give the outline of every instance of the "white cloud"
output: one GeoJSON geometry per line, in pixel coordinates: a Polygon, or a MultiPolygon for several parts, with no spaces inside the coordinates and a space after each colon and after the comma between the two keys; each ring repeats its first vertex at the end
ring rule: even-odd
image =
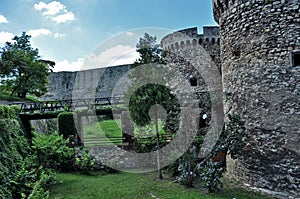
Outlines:
{"type": "Polygon", "coordinates": [[[132,36],[134,34],[131,32],[127,32],[125,33],[129,36],[132,36]]]}
{"type": "Polygon", "coordinates": [[[38,4],[34,4],[34,8],[39,11],[46,10],[43,13],[43,15],[55,15],[59,13],[64,10],[65,10],[66,7],[62,4],[61,3],[56,1],[53,1],[48,4],[47,4],[43,2],[39,2],[38,4]]]}
{"type": "Polygon", "coordinates": [[[51,35],[52,33],[51,31],[47,29],[42,28],[40,29],[33,29],[28,31],[27,34],[33,36],[31,37],[36,37],[42,35],[51,35]]]}
{"type": "Polygon", "coordinates": [[[8,23],[8,22],[7,18],[3,15],[0,15],[0,24],[3,23],[8,23]]]}
{"type": "Polygon", "coordinates": [[[84,62],[84,59],[82,58],[78,58],[77,60],[73,62],[69,62],[68,60],[64,60],[56,63],[55,67],[54,68],[54,72],[63,71],[78,71],[83,68],[82,67],[82,66],[84,62]]]}
{"type": "Polygon", "coordinates": [[[118,45],[102,52],[98,55],[92,54],[83,58],[78,58],[76,61],[72,62],[67,61],[69,60],[64,60],[56,63],[55,67],[54,68],[54,72],[63,71],[75,71],[91,69],[96,68],[101,68],[111,66],[121,65],[128,64],[132,64],[135,60],[139,58],[139,54],[137,53],[135,48],[130,46],[118,45]]]}
{"type": "Polygon", "coordinates": [[[34,8],[39,11],[43,11],[43,13],[42,14],[49,18],[53,21],[57,23],[64,23],[70,21],[72,21],[76,19],[74,13],[71,12],[67,10],[65,5],[59,2],[55,1],[53,1],[49,3],[48,4],[42,1],[34,5],[34,8]]]}
{"type": "Polygon", "coordinates": [[[57,23],[64,23],[68,21],[72,21],[75,20],[75,16],[72,12],[68,12],[64,14],[63,14],[53,17],[52,16],[52,20],[56,22],[57,23]]]}
{"type": "Polygon", "coordinates": [[[56,38],[61,38],[65,37],[66,34],[64,33],[55,33],[54,36],[56,38]]]}
{"type": "Polygon", "coordinates": [[[117,65],[130,64],[134,62],[135,60],[139,58],[139,54],[137,53],[135,48],[130,46],[119,45],[114,47],[113,47],[104,51],[97,55],[93,54],[89,55],[86,60],[85,65],[84,65],[86,69],[104,67],[117,65]]]}
{"type": "Polygon", "coordinates": [[[137,53],[135,49],[133,50],[135,51],[127,52],[127,53],[120,56],[115,60],[112,63],[112,65],[122,65],[135,63],[133,62],[136,61],[140,56],[138,52],[137,53]]]}
{"type": "Polygon", "coordinates": [[[2,46],[7,42],[12,42],[13,37],[14,39],[14,34],[7,32],[1,31],[0,34],[0,46],[2,46]]]}

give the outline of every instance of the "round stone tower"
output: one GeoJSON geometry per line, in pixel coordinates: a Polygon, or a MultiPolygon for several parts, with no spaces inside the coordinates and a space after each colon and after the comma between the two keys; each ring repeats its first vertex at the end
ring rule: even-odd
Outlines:
{"type": "MultiPolygon", "coordinates": [[[[183,77],[189,80],[191,85],[196,91],[200,92],[207,89],[204,88],[206,83],[203,78],[199,73],[200,71],[195,69],[194,66],[199,65],[199,61],[202,62],[209,62],[209,60],[205,59],[204,53],[205,54],[209,55],[211,59],[215,64],[219,74],[221,70],[220,53],[220,47],[219,28],[216,26],[204,26],[203,29],[203,34],[198,34],[198,30],[197,27],[189,28],[177,31],[169,34],[163,37],[161,41],[161,45],[164,50],[168,51],[180,56],[192,64],[171,64],[169,64],[173,67],[178,69],[183,77]],[[205,51],[206,53],[202,52],[205,51]]],[[[206,70],[206,68],[202,68],[207,73],[212,72],[212,70],[206,70]]],[[[201,65],[209,65],[208,63],[201,65]]],[[[178,63],[181,62],[177,60],[178,63]]],[[[173,62],[174,60],[170,61],[173,62]]]]}
{"type": "Polygon", "coordinates": [[[215,19],[219,26],[221,42],[221,59],[223,90],[225,95],[224,100],[224,114],[233,113],[239,114],[244,121],[248,132],[247,143],[240,157],[234,161],[229,157],[227,161],[228,173],[253,187],[269,192],[283,198],[299,198],[300,188],[300,8],[299,10],[300,0],[213,0],[214,14],[215,19]]]}

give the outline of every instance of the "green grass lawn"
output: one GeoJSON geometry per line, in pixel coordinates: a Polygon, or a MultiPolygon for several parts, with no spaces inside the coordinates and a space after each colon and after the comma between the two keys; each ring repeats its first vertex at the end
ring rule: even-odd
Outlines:
{"type": "MultiPolygon", "coordinates": [[[[98,122],[93,123],[88,125],[84,127],[85,136],[87,136],[84,138],[99,137],[105,137],[103,136],[110,137],[122,137],[121,122],[120,118],[116,120],[105,120],[98,122]]],[[[140,137],[147,136],[155,136],[156,134],[155,128],[154,124],[151,124],[144,127],[139,127],[135,126],[134,131],[135,136],[142,136],[140,137]]],[[[159,131],[160,135],[165,133],[163,129],[163,123],[159,121],[159,131]]]]}
{"type": "MultiPolygon", "coordinates": [[[[112,143],[117,144],[122,144],[122,139],[121,121],[122,120],[119,119],[115,120],[105,120],[87,125],[84,128],[84,136],[85,142],[87,146],[92,145],[101,145],[103,138],[108,138],[112,143]]],[[[155,137],[156,135],[155,128],[154,124],[151,124],[144,127],[139,127],[135,126],[134,131],[135,137],[155,137]]],[[[159,121],[159,126],[160,134],[164,134],[165,133],[162,127],[163,127],[163,123],[159,121]]]]}
{"type": "Polygon", "coordinates": [[[217,194],[208,194],[206,189],[194,188],[186,188],[178,183],[174,183],[172,179],[168,178],[161,180],[155,179],[156,173],[137,174],[120,172],[115,174],[97,175],[96,173],[90,176],[72,173],[66,174],[57,174],[58,184],[54,185],[50,188],[50,198],[53,199],[125,199],[149,199],[153,198],[168,199],[225,199],[230,199],[234,198],[239,199],[267,199],[269,197],[245,190],[246,189],[239,188],[234,184],[230,184],[226,180],[224,190],[217,194]]]}
{"type": "Polygon", "coordinates": [[[118,144],[122,144],[122,131],[120,127],[121,127],[121,120],[104,120],[102,121],[93,123],[88,125],[84,127],[84,133],[85,145],[89,146],[94,145],[101,145],[106,143],[104,142],[108,142],[103,138],[107,138],[109,139],[111,143],[118,144]]]}
{"type": "Polygon", "coordinates": [[[102,121],[93,123],[88,125],[84,127],[85,137],[85,138],[104,137],[122,137],[121,124],[121,120],[104,120],[102,121]]]}

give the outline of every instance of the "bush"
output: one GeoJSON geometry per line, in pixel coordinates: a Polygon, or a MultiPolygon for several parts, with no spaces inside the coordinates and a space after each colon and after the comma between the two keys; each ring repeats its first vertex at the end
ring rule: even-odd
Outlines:
{"type": "Polygon", "coordinates": [[[39,198],[36,196],[45,196],[43,197],[38,197],[41,198],[47,198],[45,197],[48,195],[44,194],[48,192],[46,190],[48,185],[54,182],[53,178],[52,177],[53,173],[48,169],[46,169],[38,163],[37,158],[36,156],[32,155],[30,155],[24,159],[21,169],[17,172],[12,182],[13,198],[39,198]]]}
{"type": "Polygon", "coordinates": [[[0,106],[0,160],[0,198],[10,199],[13,198],[46,198],[50,195],[46,190],[48,185],[53,182],[51,169],[52,167],[61,169],[67,159],[73,156],[73,150],[66,147],[66,142],[62,137],[57,134],[45,135],[39,135],[35,133],[32,149],[30,146],[28,141],[25,137],[20,124],[20,118],[18,117],[19,109],[18,107],[0,106]]]}
{"type": "Polygon", "coordinates": [[[81,154],[80,155],[78,154],[76,158],[75,157],[77,168],[78,166],[79,171],[80,171],[85,174],[87,174],[94,168],[95,162],[92,156],[89,154],[87,149],[86,148],[82,148],[81,150],[81,154]]]}
{"type": "Polygon", "coordinates": [[[209,190],[209,192],[215,192],[224,186],[220,180],[226,170],[226,155],[230,154],[232,158],[236,158],[240,153],[244,145],[243,139],[246,135],[246,130],[243,122],[238,115],[228,115],[229,121],[225,128],[222,132],[218,141],[215,145],[212,150],[204,159],[200,160],[192,154],[194,149],[193,144],[188,151],[180,158],[179,163],[178,170],[180,174],[178,177],[178,181],[183,184],[191,187],[196,179],[203,183],[209,190]]]}
{"type": "MultiPolygon", "coordinates": [[[[28,153],[30,149],[29,144],[25,138],[22,135],[18,121],[13,119],[0,119],[0,152],[1,150],[0,157],[1,161],[0,164],[0,195],[6,198],[11,198],[13,193],[11,186],[11,182],[14,178],[15,173],[17,173],[21,167],[24,158],[28,153]]],[[[5,113],[3,112],[1,113],[0,118],[4,118],[2,116],[6,114],[12,114],[8,117],[14,117],[12,111],[12,110],[5,108],[5,113]]]]}
{"type": "Polygon", "coordinates": [[[46,168],[53,169],[57,171],[68,171],[72,169],[74,162],[74,149],[67,147],[68,139],[66,141],[60,134],[59,136],[57,132],[55,132],[51,134],[39,134],[35,132],[34,131],[34,136],[32,140],[32,148],[34,149],[34,153],[37,157],[37,161],[46,168]]]}
{"type": "Polygon", "coordinates": [[[19,108],[12,106],[0,106],[0,151],[1,149],[0,158],[1,159],[0,166],[0,196],[4,198],[47,198],[46,186],[51,180],[51,172],[47,170],[37,162],[37,158],[30,147],[29,143],[20,127],[20,120],[18,116],[19,108]],[[40,196],[37,195],[39,191],[40,196]]]}
{"type": "Polygon", "coordinates": [[[69,138],[70,135],[76,136],[77,134],[76,124],[75,121],[77,121],[77,117],[76,113],[72,112],[63,112],[58,115],[58,129],[59,135],[63,135],[64,139],[69,138]]]}
{"type": "Polygon", "coordinates": [[[0,105],[0,119],[17,119],[17,120],[19,119],[18,115],[20,111],[20,110],[19,106],[10,106],[0,105]]]}
{"type": "Polygon", "coordinates": [[[50,180],[51,182],[51,176],[46,174],[42,174],[40,180],[35,183],[34,184],[33,189],[29,196],[28,195],[28,199],[39,199],[43,198],[44,199],[48,199],[49,197],[49,193],[48,189],[46,192],[46,187],[49,183],[50,180]]]}

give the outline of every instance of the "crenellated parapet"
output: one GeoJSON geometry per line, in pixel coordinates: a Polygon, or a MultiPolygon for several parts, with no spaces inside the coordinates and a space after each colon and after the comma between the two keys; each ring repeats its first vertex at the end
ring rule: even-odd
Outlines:
{"type": "Polygon", "coordinates": [[[164,37],[161,41],[161,44],[164,50],[174,51],[179,50],[186,47],[196,47],[199,45],[217,45],[217,47],[220,43],[219,32],[219,28],[214,26],[210,27],[210,26],[206,27],[203,27],[203,34],[198,34],[198,30],[197,27],[186,29],[180,30],[170,34],[164,37]]]}
{"type": "Polygon", "coordinates": [[[194,54],[194,56],[200,56],[202,55],[197,55],[197,51],[199,53],[200,48],[205,49],[215,63],[221,74],[220,51],[220,45],[219,26],[203,26],[203,33],[199,35],[197,27],[190,28],[177,31],[167,35],[161,39],[161,45],[163,49],[173,53],[184,52],[187,54],[194,54]]]}

